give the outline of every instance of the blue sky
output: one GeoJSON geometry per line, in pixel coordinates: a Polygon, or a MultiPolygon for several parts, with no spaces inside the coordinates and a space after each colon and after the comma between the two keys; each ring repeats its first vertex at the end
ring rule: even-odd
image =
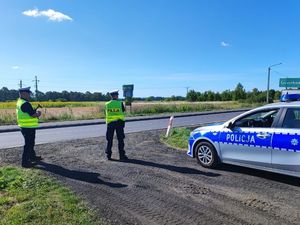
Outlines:
{"type": "Polygon", "coordinates": [[[74,0],[0,0],[1,11],[0,16],[0,87],[5,86],[11,89],[17,89],[19,80],[23,80],[24,85],[33,87],[33,79],[36,74],[40,81],[39,86],[41,91],[62,90],[101,92],[105,93],[112,89],[121,89],[123,84],[135,84],[134,96],[158,96],[186,95],[186,87],[199,91],[221,91],[234,88],[238,82],[242,83],[247,91],[256,88],[265,91],[267,84],[267,69],[270,65],[283,62],[278,66],[272,68],[270,88],[279,89],[279,77],[300,77],[300,12],[300,1],[296,0],[185,0],[74,0]]]}

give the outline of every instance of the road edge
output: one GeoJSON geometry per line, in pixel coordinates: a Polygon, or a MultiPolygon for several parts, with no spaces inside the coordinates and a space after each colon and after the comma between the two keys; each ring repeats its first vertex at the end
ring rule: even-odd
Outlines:
{"type": "MultiPolygon", "coordinates": [[[[147,116],[127,117],[125,122],[145,121],[149,120],[162,119],[166,119],[170,117],[170,116],[174,116],[175,118],[196,116],[201,115],[205,115],[218,114],[236,112],[244,112],[250,110],[248,107],[244,109],[227,110],[217,111],[193,112],[191,113],[172,113],[165,115],[147,116]]],[[[36,129],[50,129],[57,128],[72,127],[83,126],[96,125],[105,124],[105,120],[103,119],[95,119],[93,120],[87,120],[71,121],[57,122],[41,123],[39,127],[36,129]]],[[[15,125],[9,125],[7,126],[0,126],[0,133],[4,133],[20,131],[19,127],[15,125]]]]}

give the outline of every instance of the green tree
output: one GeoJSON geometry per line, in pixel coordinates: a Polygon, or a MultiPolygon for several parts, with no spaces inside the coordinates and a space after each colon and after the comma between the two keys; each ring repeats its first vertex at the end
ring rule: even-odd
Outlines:
{"type": "Polygon", "coordinates": [[[233,99],[232,94],[233,96],[232,91],[228,90],[226,90],[222,92],[221,95],[221,100],[224,101],[231,101],[233,99]]]}
{"type": "Polygon", "coordinates": [[[186,99],[189,101],[193,101],[191,102],[197,101],[197,94],[194,90],[190,90],[187,94],[186,99]]]}
{"type": "Polygon", "coordinates": [[[246,98],[246,92],[242,84],[240,83],[238,83],[234,91],[233,92],[233,100],[238,101],[236,100],[241,100],[246,98]]]}

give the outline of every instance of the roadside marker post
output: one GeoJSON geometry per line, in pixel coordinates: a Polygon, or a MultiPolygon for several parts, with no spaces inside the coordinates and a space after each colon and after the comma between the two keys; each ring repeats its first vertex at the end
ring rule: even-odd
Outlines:
{"type": "Polygon", "coordinates": [[[174,116],[171,116],[168,123],[167,131],[165,137],[167,138],[169,135],[170,130],[172,127],[174,116]]]}

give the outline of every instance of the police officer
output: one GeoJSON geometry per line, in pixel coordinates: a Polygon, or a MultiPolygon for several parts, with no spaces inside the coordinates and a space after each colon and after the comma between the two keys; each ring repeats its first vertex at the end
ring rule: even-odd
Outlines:
{"type": "Polygon", "coordinates": [[[41,156],[37,156],[34,150],[35,140],[36,129],[38,126],[38,119],[41,115],[41,111],[36,111],[29,102],[31,92],[29,87],[19,89],[19,98],[16,105],[16,110],[18,126],[21,128],[21,132],[24,138],[25,142],[22,157],[22,167],[29,168],[35,165],[38,161],[42,160],[41,156]]]}
{"type": "Polygon", "coordinates": [[[114,131],[116,130],[117,137],[118,141],[118,145],[120,161],[124,161],[128,160],[124,150],[124,139],[125,137],[124,132],[125,122],[125,118],[124,111],[125,113],[125,108],[122,102],[123,101],[118,100],[118,90],[114,90],[110,92],[109,92],[111,97],[111,101],[107,102],[105,105],[106,122],[107,126],[107,130],[106,134],[107,144],[106,150],[105,152],[108,160],[111,160],[112,148],[113,143],[114,131]]]}

